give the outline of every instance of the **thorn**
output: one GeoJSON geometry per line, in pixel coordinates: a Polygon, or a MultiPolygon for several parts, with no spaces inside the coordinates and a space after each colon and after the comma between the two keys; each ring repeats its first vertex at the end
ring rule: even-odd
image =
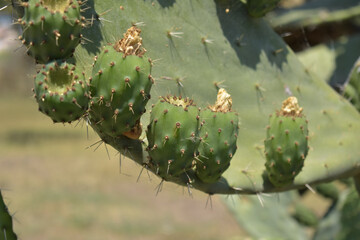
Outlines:
{"type": "Polygon", "coordinates": [[[141,175],[145,167],[145,165],[143,165],[139,174],[136,182],[138,183],[141,175]]]}
{"type": "Polygon", "coordinates": [[[119,152],[118,151],[119,155],[119,172],[121,175],[122,165],[122,154],[119,152]]]}
{"type": "Polygon", "coordinates": [[[161,192],[163,186],[164,180],[165,179],[162,179],[158,186],[154,189],[158,190],[156,192],[156,197],[160,191],[161,192]]]}
{"type": "Polygon", "coordinates": [[[309,184],[305,184],[306,187],[314,194],[316,194],[316,192],[309,184]]]}
{"type": "Polygon", "coordinates": [[[206,202],[205,208],[206,210],[209,202],[210,204],[210,209],[212,210],[213,209],[212,204],[212,197],[211,196],[213,195],[209,194],[206,202]]]}
{"type": "Polygon", "coordinates": [[[177,38],[182,38],[181,34],[182,35],[185,33],[181,32],[177,32],[167,31],[167,34],[168,38],[176,37],[177,38]]]}
{"type": "Polygon", "coordinates": [[[9,4],[7,5],[6,5],[0,8],[0,12],[1,11],[7,8],[10,4],[9,4]]]}
{"type": "Polygon", "coordinates": [[[94,143],[87,147],[85,148],[87,149],[91,148],[97,144],[100,144],[95,148],[94,153],[98,148],[103,142],[103,141],[101,138],[100,140],[94,143]]]}
{"type": "Polygon", "coordinates": [[[107,146],[107,145],[104,141],[104,144],[108,157],[109,160],[111,160],[109,152],[107,146]]]}
{"type": "Polygon", "coordinates": [[[260,193],[256,193],[258,199],[262,207],[264,207],[264,201],[260,193]]]}
{"type": "Polygon", "coordinates": [[[188,193],[191,198],[193,198],[192,192],[191,189],[192,185],[189,183],[187,183],[188,193]]]}
{"type": "Polygon", "coordinates": [[[209,39],[206,37],[202,37],[201,40],[202,43],[205,44],[212,44],[214,41],[215,40],[209,39]]]}

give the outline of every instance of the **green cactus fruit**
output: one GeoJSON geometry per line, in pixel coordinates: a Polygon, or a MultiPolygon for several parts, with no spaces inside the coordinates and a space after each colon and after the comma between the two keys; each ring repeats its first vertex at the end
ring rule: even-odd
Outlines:
{"type": "Polygon", "coordinates": [[[200,143],[198,151],[199,153],[196,164],[196,176],[202,181],[206,183],[210,183],[218,181],[223,173],[230,165],[230,161],[234,155],[237,148],[236,144],[238,132],[238,114],[231,111],[232,103],[231,96],[222,88],[218,90],[217,100],[214,106],[211,106],[207,109],[200,112],[200,119],[202,120],[200,133],[200,143]]]}
{"type": "Polygon", "coordinates": [[[105,47],[100,54],[95,60],[93,67],[93,77],[90,84],[91,98],[89,115],[92,124],[102,132],[113,137],[118,137],[123,134],[134,139],[131,134],[126,134],[134,128],[139,130],[139,120],[141,116],[145,111],[145,107],[150,97],[150,91],[154,80],[151,75],[151,60],[143,56],[146,50],[142,48],[142,40],[140,37],[141,30],[135,27],[131,27],[124,35],[124,38],[117,42],[114,46],[110,45],[105,47]]]}
{"type": "Polygon", "coordinates": [[[292,216],[301,224],[310,227],[316,227],[319,221],[319,220],[315,213],[310,209],[306,206],[301,203],[297,203],[295,206],[294,212],[292,216]]]}
{"type": "Polygon", "coordinates": [[[54,61],[43,66],[34,79],[35,86],[34,89],[35,97],[39,106],[39,110],[50,117],[55,122],[63,122],[61,123],[70,122],[80,119],[86,113],[89,102],[89,87],[85,77],[84,73],[79,71],[76,66],[65,62],[54,61]]]}
{"type": "Polygon", "coordinates": [[[295,97],[290,97],[284,101],[281,110],[270,116],[270,123],[267,129],[267,137],[264,142],[265,144],[265,148],[266,164],[265,164],[269,179],[274,186],[281,187],[291,184],[297,174],[301,171],[308,152],[308,134],[307,121],[302,113],[302,108],[300,108],[295,97]]]}
{"type": "Polygon", "coordinates": [[[17,235],[14,233],[13,228],[12,216],[9,214],[7,206],[6,206],[2,196],[2,195],[0,190],[0,240],[15,240],[17,239],[17,235]]]}
{"type": "Polygon", "coordinates": [[[199,131],[200,123],[199,110],[190,99],[172,96],[168,96],[162,98],[157,104],[153,106],[151,113],[150,123],[147,130],[148,147],[148,151],[150,158],[149,164],[152,164],[156,169],[156,173],[161,177],[166,180],[172,177],[176,177],[185,172],[193,167],[193,161],[196,157],[196,153],[199,143],[199,131]]]}
{"type": "Polygon", "coordinates": [[[247,2],[246,6],[249,13],[252,17],[261,17],[272,10],[277,6],[280,1],[281,0],[247,0],[247,2]]]}
{"type": "Polygon", "coordinates": [[[328,198],[334,201],[337,201],[339,197],[339,191],[335,184],[333,183],[324,183],[316,186],[315,187],[316,192],[326,198],[328,198]]]}
{"type": "Polygon", "coordinates": [[[71,56],[75,50],[76,46],[81,42],[81,30],[84,25],[84,18],[81,17],[80,10],[81,1],[73,0],[32,0],[22,3],[24,7],[24,16],[18,20],[24,30],[20,39],[27,48],[27,53],[36,59],[36,61],[40,63],[46,63],[52,60],[61,59],[65,59],[71,56]]]}

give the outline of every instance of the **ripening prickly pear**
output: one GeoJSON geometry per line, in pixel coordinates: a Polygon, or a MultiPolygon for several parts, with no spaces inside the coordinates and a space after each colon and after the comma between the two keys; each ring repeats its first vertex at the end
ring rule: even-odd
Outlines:
{"type": "Polygon", "coordinates": [[[17,239],[17,235],[14,233],[13,228],[13,224],[12,217],[9,213],[2,196],[1,191],[0,192],[0,240],[15,240],[17,239]]]}
{"type": "Polygon", "coordinates": [[[196,164],[196,174],[201,181],[208,183],[218,181],[225,170],[230,166],[230,162],[237,148],[236,144],[239,126],[238,125],[238,113],[231,111],[232,103],[231,96],[223,89],[219,89],[216,104],[200,112],[200,117],[202,126],[199,134],[200,138],[200,144],[198,150],[199,153],[196,164]]]}
{"type": "Polygon", "coordinates": [[[265,142],[265,148],[266,164],[265,164],[269,179],[275,187],[281,187],[290,184],[296,176],[301,170],[308,152],[308,134],[307,121],[302,113],[303,109],[299,107],[296,97],[290,97],[283,102],[281,110],[270,116],[270,123],[267,129],[267,136],[265,142]]]}
{"type": "Polygon", "coordinates": [[[152,107],[151,114],[150,123],[147,130],[148,148],[150,158],[150,164],[153,164],[157,170],[157,174],[166,180],[172,177],[176,177],[192,168],[199,142],[198,134],[200,125],[199,110],[190,99],[172,96],[168,96],[162,98],[157,104],[152,107]]]}
{"type": "Polygon", "coordinates": [[[27,49],[28,54],[35,58],[38,63],[46,63],[52,60],[59,59],[65,59],[71,56],[75,50],[76,46],[81,42],[81,30],[84,24],[80,12],[81,1],[75,0],[30,0],[27,2],[22,3],[24,10],[24,16],[19,21],[23,29],[22,35],[20,38],[27,49]]]}
{"type": "Polygon", "coordinates": [[[246,6],[249,13],[252,17],[261,17],[272,10],[277,6],[280,1],[281,0],[247,0],[246,6]]]}
{"type": "Polygon", "coordinates": [[[105,47],[95,61],[93,68],[93,75],[90,85],[91,98],[89,115],[92,124],[102,132],[113,137],[117,137],[123,134],[131,138],[135,138],[141,134],[141,127],[138,120],[145,111],[145,107],[150,97],[150,90],[154,80],[151,75],[151,60],[144,57],[145,51],[142,47],[142,40],[140,36],[141,30],[135,27],[131,27],[124,35],[124,38],[117,42],[114,46],[110,45],[105,47]],[[140,132],[140,134],[126,134],[132,131],[140,132]]]}
{"type": "Polygon", "coordinates": [[[35,97],[39,106],[39,110],[50,117],[55,122],[70,122],[79,119],[85,114],[88,107],[89,99],[88,84],[85,78],[84,73],[79,71],[76,66],[65,62],[55,61],[43,66],[35,77],[34,82],[35,84],[34,89],[35,97]]]}

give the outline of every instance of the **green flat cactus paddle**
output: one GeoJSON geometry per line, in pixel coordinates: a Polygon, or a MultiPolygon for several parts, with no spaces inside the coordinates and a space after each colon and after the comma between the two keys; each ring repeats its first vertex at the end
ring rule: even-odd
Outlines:
{"type": "MultiPolygon", "coordinates": [[[[232,91],[233,109],[239,114],[242,128],[237,140],[238,148],[231,161],[231,165],[216,183],[205,183],[199,180],[192,169],[186,172],[193,181],[191,185],[195,188],[208,193],[239,194],[253,194],[261,192],[275,192],[304,187],[305,184],[316,184],[354,175],[360,172],[360,151],[357,140],[360,133],[360,116],[357,110],[323,81],[313,78],[298,60],[296,56],[266,22],[261,19],[251,18],[247,12],[245,4],[238,0],[219,0],[175,1],[167,7],[163,7],[158,1],[93,0],[94,11],[98,13],[107,13],[94,21],[93,27],[83,29],[84,36],[103,36],[94,40],[103,40],[78,47],[75,58],[78,66],[84,67],[87,73],[91,72],[90,66],[94,58],[101,50],[98,46],[122,37],[126,29],[134,25],[141,27],[144,46],[152,59],[156,59],[151,73],[156,80],[151,92],[152,98],[149,103],[154,104],[160,96],[181,92],[182,96],[192,97],[199,107],[204,107],[215,100],[216,89],[213,82],[232,91]],[[306,112],[306,116],[309,121],[309,151],[303,168],[290,184],[281,188],[275,187],[264,173],[266,169],[263,143],[269,116],[289,95],[296,96],[306,112]]],[[[132,140],[125,137],[114,138],[99,131],[97,125],[92,125],[104,141],[142,165],[148,163],[149,154],[144,150],[146,141],[132,140]]],[[[184,174],[176,177],[169,177],[168,180],[184,185],[188,184],[188,177],[184,174]]],[[[149,124],[149,114],[145,114],[141,119],[143,125],[149,124]]],[[[156,172],[156,168],[146,164],[150,171],[156,172]]]]}

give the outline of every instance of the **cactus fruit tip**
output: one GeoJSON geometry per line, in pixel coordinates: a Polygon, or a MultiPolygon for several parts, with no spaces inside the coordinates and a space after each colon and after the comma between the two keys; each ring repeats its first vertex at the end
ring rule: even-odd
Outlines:
{"type": "Polygon", "coordinates": [[[138,28],[134,26],[130,27],[132,28],[129,28],[122,39],[115,43],[114,48],[115,50],[119,52],[123,52],[125,57],[129,55],[135,55],[141,57],[145,54],[146,50],[146,49],[142,47],[142,38],[140,37],[141,29],[138,28]]]}
{"type": "Polygon", "coordinates": [[[208,107],[214,112],[230,112],[232,107],[232,99],[230,94],[228,94],[224,88],[220,88],[217,95],[217,99],[214,105],[208,107]]]}
{"type": "Polygon", "coordinates": [[[290,96],[292,97],[290,97],[283,101],[281,110],[278,112],[278,116],[282,116],[297,117],[301,117],[302,115],[303,108],[302,108],[298,105],[298,101],[296,97],[290,96]]]}

